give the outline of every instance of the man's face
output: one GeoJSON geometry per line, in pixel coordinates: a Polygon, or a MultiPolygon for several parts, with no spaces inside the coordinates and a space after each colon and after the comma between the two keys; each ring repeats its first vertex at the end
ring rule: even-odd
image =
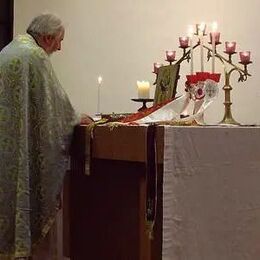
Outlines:
{"type": "Polygon", "coordinates": [[[44,48],[48,55],[49,55],[59,50],[61,50],[61,43],[64,38],[64,31],[63,29],[60,33],[54,36],[48,35],[49,36],[44,36],[44,46],[41,46],[44,48]]]}

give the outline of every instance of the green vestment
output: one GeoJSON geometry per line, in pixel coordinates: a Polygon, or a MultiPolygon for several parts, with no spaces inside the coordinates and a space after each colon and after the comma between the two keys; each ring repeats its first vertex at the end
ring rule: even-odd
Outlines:
{"type": "Polygon", "coordinates": [[[11,259],[15,257],[26,257],[31,255],[32,249],[47,233],[55,217],[64,175],[66,171],[68,159],[68,147],[72,131],[77,119],[68,98],[57,79],[47,54],[35,41],[30,35],[21,35],[14,39],[0,54],[0,259],[11,259]]]}

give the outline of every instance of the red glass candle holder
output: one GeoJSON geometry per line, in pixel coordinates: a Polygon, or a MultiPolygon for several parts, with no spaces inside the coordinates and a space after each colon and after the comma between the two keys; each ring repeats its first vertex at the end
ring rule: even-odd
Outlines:
{"type": "Polygon", "coordinates": [[[236,42],[225,42],[225,53],[230,54],[232,54],[236,53],[236,42]]]}
{"type": "Polygon", "coordinates": [[[154,62],[153,73],[158,74],[159,70],[159,68],[163,66],[163,64],[159,63],[156,62],[155,64],[154,62]]]}
{"type": "Polygon", "coordinates": [[[241,51],[243,52],[239,52],[240,59],[240,63],[244,65],[246,65],[250,63],[251,63],[250,57],[251,53],[250,51],[241,51]]]}
{"type": "Polygon", "coordinates": [[[170,62],[174,62],[175,61],[176,51],[168,50],[166,52],[166,61],[170,62]]]}
{"type": "Polygon", "coordinates": [[[180,46],[178,47],[182,48],[185,48],[189,47],[189,37],[179,37],[179,42],[180,46]]]}
{"type": "Polygon", "coordinates": [[[217,45],[220,44],[220,32],[210,32],[210,44],[212,44],[214,38],[215,41],[216,46],[217,45]]]}

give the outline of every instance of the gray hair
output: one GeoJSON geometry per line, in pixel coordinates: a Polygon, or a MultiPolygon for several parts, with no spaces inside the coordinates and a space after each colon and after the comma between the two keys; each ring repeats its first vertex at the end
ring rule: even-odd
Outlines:
{"type": "Polygon", "coordinates": [[[40,36],[48,35],[55,36],[65,29],[64,28],[64,27],[61,20],[56,16],[52,14],[41,14],[33,19],[29,25],[27,29],[27,33],[35,37],[40,36]]]}

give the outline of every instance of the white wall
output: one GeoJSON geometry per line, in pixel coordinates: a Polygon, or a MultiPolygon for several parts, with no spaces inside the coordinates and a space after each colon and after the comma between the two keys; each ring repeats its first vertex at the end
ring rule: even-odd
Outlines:
{"type": "MultiPolygon", "coordinates": [[[[53,56],[53,62],[59,78],[70,97],[75,108],[81,112],[92,114],[96,113],[97,101],[97,75],[102,75],[104,80],[101,92],[101,111],[106,113],[117,112],[133,112],[140,106],[130,100],[137,96],[136,80],[148,80],[153,83],[155,78],[151,71],[155,61],[164,62],[165,49],[176,49],[179,58],[182,52],[178,47],[178,37],[186,34],[188,25],[204,21],[209,23],[213,21],[218,21],[222,42],[234,40],[238,42],[238,50],[251,50],[253,63],[248,69],[252,75],[246,83],[237,83],[237,75],[232,75],[232,84],[233,116],[241,123],[260,123],[260,73],[256,73],[260,65],[260,54],[259,49],[260,31],[257,27],[260,23],[260,2],[256,0],[238,0],[234,1],[218,0],[211,1],[205,0],[160,0],[74,0],[15,0],[15,34],[23,33],[33,16],[46,11],[58,14],[64,21],[66,25],[66,34],[62,52],[53,56]]],[[[211,123],[217,122],[222,119],[224,110],[223,104],[224,99],[222,89],[218,98],[206,114],[207,121],[211,123]]],[[[178,87],[178,92],[182,94],[184,75],[190,71],[188,63],[183,63],[181,70],[182,78],[178,87]]],[[[216,70],[223,72],[220,63],[216,70]]],[[[224,43],[218,48],[222,53],[224,43]]],[[[207,66],[210,70],[210,61],[207,66]]],[[[224,86],[222,81],[220,87],[224,86]]]]}

